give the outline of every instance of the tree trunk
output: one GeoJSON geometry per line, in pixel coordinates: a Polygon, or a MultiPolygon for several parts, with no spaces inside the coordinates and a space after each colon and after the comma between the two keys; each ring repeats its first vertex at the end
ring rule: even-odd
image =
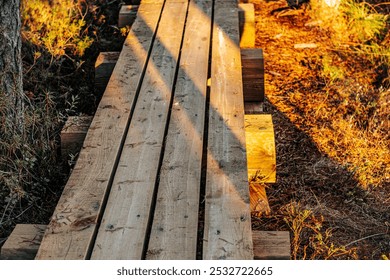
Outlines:
{"type": "Polygon", "coordinates": [[[25,98],[24,97],[22,79],[21,41],[20,28],[21,28],[20,11],[20,0],[0,0],[0,113],[1,121],[0,126],[3,133],[7,134],[12,133],[23,137],[24,131],[24,125],[23,116],[25,98]]]}

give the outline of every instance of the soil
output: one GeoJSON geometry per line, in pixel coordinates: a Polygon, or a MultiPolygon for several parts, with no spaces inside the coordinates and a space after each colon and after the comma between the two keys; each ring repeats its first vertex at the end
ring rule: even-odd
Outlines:
{"type": "MultiPolygon", "coordinates": [[[[344,246],[348,250],[353,249],[359,259],[380,259],[384,255],[388,256],[390,251],[390,185],[385,183],[380,187],[369,190],[362,188],[352,172],[320,150],[310,135],[305,115],[300,112],[301,100],[297,99],[295,103],[286,97],[289,93],[299,90],[308,96],[321,90],[321,81],[311,69],[306,66],[311,59],[320,55],[328,42],[313,29],[304,25],[310,20],[305,11],[305,7],[295,10],[286,10],[278,14],[271,14],[272,11],[286,5],[285,1],[274,1],[254,0],[256,15],[256,46],[264,50],[266,95],[265,111],[272,114],[274,123],[277,159],[277,183],[268,186],[267,193],[271,211],[271,215],[260,217],[253,217],[253,228],[259,230],[291,230],[291,240],[295,239],[293,231],[286,222],[286,209],[291,209],[291,205],[298,205],[300,209],[309,209],[317,219],[323,219],[321,231],[331,233],[328,241],[338,247],[344,246]],[[316,48],[297,49],[293,46],[300,43],[316,43],[316,48]]],[[[299,235],[300,249],[296,258],[310,258],[310,255],[304,255],[303,249],[306,245],[310,249],[310,237],[313,232],[306,228],[299,235]]],[[[319,256],[312,254],[313,258],[325,258],[330,257],[326,252],[319,256]]],[[[352,253],[334,258],[353,258],[352,253]]],[[[313,94],[312,98],[319,98],[313,94]]]]}

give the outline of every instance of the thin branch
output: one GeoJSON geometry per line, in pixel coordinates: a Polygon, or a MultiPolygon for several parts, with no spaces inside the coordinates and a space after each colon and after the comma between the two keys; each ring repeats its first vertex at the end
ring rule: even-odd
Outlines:
{"type": "Polygon", "coordinates": [[[347,247],[351,245],[367,239],[378,236],[390,234],[388,233],[378,233],[376,234],[375,234],[361,238],[351,242],[344,246],[345,247],[347,247]]]}

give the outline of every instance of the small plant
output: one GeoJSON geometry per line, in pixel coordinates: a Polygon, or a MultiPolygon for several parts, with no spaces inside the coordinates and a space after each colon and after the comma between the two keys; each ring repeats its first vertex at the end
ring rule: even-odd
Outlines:
{"type": "Polygon", "coordinates": [[[384,40],[387,32],[388,16],[376,12],[374,8],[366,2],[358,2],[354,0],[341,0],[340,6],[329,6],[322,0],[311,0],[311,17],[321,23],[321,28],[327,30],[332,39],[333,47],[339,50],[347,50],[362,54],[382,56],[388,57],[389,53],[389,48],[387,44],[384,40]]]}
{"type": "Polygon", "coordinates": [[[24,76],[23,82],[26,97],[23,116],[24,128],[23,133],[17,133],[10,128],[8,115],[10,114],[6,100],[0,92],[0,238],[6,236],[14,224],[19,220],[25,222],[26,217],[33,218],[32,222],[41,222],[47,219],[47,207],[40,207],[45,203],[45,199],[55,200],[56,188],[62,185],[66,175],[57,156],[58,136],[61,124],[69,114],[74,114],[79,102],[79,97],[88,90],[81,91],[82,85],[80,77],[77,82],[80,88],[69,82],[71,78],[81,72],[80,68],[83,63],[80,59],[91,44],[93,40],[85,34],[87,30],[81,5],[86,3],[80,0],[23,0],[21,9],[22,19],[23,56],[24,76]]]}
{"type": "Polygon", "coordinates": [[[285,222],[289,227],[292,233],[292,242],[291,240],[292,256],[293,259],[339,259],[343,258],[352,259],[357,259],[356,249],[352,248],[348,250],[342,246],[336,246],[332,241],[331,243],[332,230],[328,228],[324,231],[323,226],[324,219],[323,216],[316,216],[310,209],[303,209],[299,203],[293,202],[283,207],[281,211],[285,222]]]}
{"type": "Polygon", "coordinates": [[[323,68],[322,72],[325,79],[329,84],[333,84],[335,82],[339,80],[343,80],[345,75],[344,70],[340,67],[333,63],[332,58],[329,56],[325,56],[322,60],[322,64],[323,68]]]}

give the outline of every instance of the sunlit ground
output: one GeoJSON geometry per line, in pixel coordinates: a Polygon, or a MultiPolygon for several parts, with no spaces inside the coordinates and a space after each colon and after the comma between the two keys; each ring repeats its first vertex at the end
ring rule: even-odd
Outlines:
{"type": "MultiPolygon", "coordinates": [[[[316,18],[311,18],[309,9],[285,11],[271,15],[271,11],[287,5],[284,1],[253,0],[256,10],[256,46],[264,49],[266,97],[271,104],[266,109],[273,114],[276,139],[277,161],[277,183],[269,185],[267,192],[272,214],[259,219],[254,218],[253,228],[263,230],[288,230],[291,234],[293,256],[297,258],[337,258],[380,259],[390,255],[389,238],[388,234],[390,203],[389,105],[390,93],[387,73],[381,67],[365,58],[348,51],[350,42],[343,42],[341,49],[334,47],[344,40],[348,41],[347,33],[341,33],[331,39],[328,32],[316,18]],[[309,48],[299,48],[303,44],[308,44],[309,48]]],[[[345,27],[341,22],[340,29],[345,27]]]]}

